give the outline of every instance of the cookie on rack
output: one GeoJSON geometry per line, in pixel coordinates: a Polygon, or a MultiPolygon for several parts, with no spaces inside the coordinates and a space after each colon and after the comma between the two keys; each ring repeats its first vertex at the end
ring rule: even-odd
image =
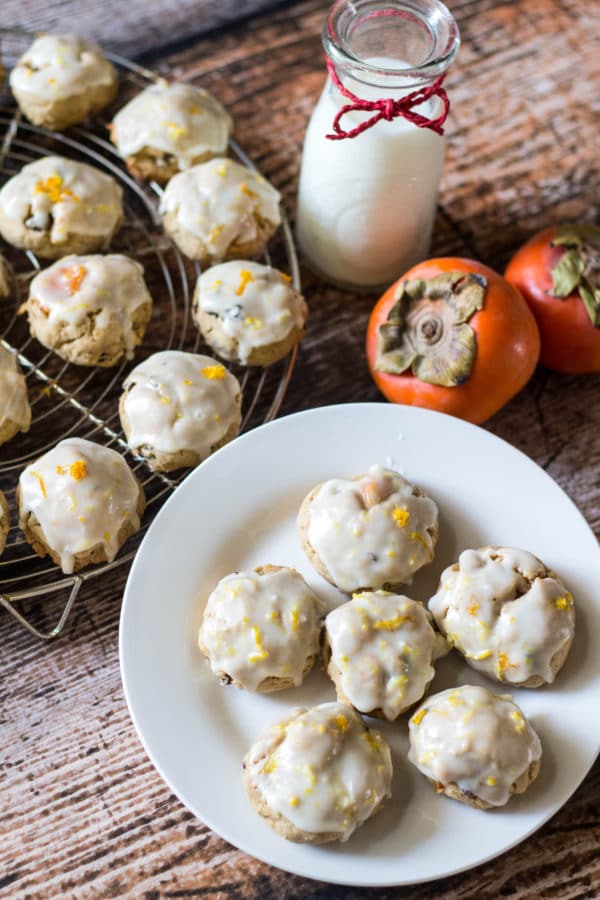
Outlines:
{"type": "Polygon", "coordinates": [[[116,114],[110,127],[111,139],[124,159],[128,169],[135,178],[153,180],[164,185],[178,172],[225,153],[233,124],[229,115],[212,94],[194,85],[162,81],[146,88],[132,99],[116,114]]]}
{"type": "Polygon", "coordinates": [[[293,842],[321,844],[332,841],[346,841],[356,829],[377,813],[391,793],[392,764],[389,746],[378,731],[367,728],[360,716],[352,710],[338,703],[327,703],[308,709],[294,709],[286,719],[272,726],[254,742],[244,759],[244,785],[253,807],[277,833],[293,842]]]}
{"type": "Polygon", "coordinates": [[[422,704],[409,721],[409,760],[423,773],[438,792],[478,809],[488,809],[506,804],[512,795],[523,793],[539,773],[542,750],[538,735],[510,696],[493,694],[484,687],[466,685],[433,695],[422,704]]]}
{"type": "Polygon", "coordinates": [[[80,438],[67,438],[27,467],[20,476],[17,494],[20,527],[36,553],[42,557],[48,555],[68,575],[92,563],[111,562],[124,542],[139,529],[145,503],[143,488],[121,455],[108,447],[80,438]]]}
{"type": "Polygon", "coordinates": [[[533,688],[552,683],[566,659],[574,636],[575,612],[573,597],[557,576],[532,554],[520,549],[504,547],[486,547],[476,550],[465,550],[459,557],[458,561],[443,572],[438,590],[429,602],[429,607],[439,628],[449,641],[463,656],[470,666],[490,678],[513,685],[533,688]]]}
{"type": "Polygon", "coordinates": [[[250,571],[233,573],[222,578],[208,598],[199,635],[199,647],[209,661],[213,672],[223,684],[232,684],[245,690],[266,693],[300,685],[307,673],[311,670],[320,651],[320,633],[325,609],[321,601],[309,588],[299,572],[289,567],[265,565],[250,571]]]}
{"type": "Polygon", "coordinates": [[[19,432],[28,432],[31,422],[31,410],[29,402],[26,380],[19,368],[15,353],[0,345],[0,445],[4,444],[15,436],[19,432]]]}
{"type": "Polygon", "coordinates": [[[62,358],[77,365],[110,367],[115,365],[124,355],[128,360],[133,357],[135,347],[141,342],[152,312],[152,299],[144,282],[142,266],[129,257],[118,254],[64,257],[39,273],[31,282],[28,300],[21,306],[21,312],[27,312],[30,330],[34,337],[62,358]]]}
{"type": "Polygon", "coordinates": [[[169,181],[159,204],[164,228],[182,253],[206,266],[231,259],[253,258],[262,254],[269,239],[281,222],[279,206],[280,194],[261,175],[230,159],[218,157],[177,174],[169,181]]]}
{"type": "Polygon", "coordinates": [[[438,536],[438,513],[436,504],[417,487],[405,479],[397,472],[375,465],[367,473],[351,478],[335,478],[315,486],[303,500],[298,516],[297,525],[301,544],[309,560],[318,573],[342,591],[348,592],[383,589],[393,591],[410,582],[414,573],[433,559],[438,536]]]}
{"type": "Polygon", "coordinates": [[[323,654],[325,667],[336,688],[338,700],[363,714],[392,721],[421,699],[435,674],[433,662],[449,651],[446,642],[432,627],[430,615],[422,604],[405,596],[383,591],[356,593],[352,599],[336,608],[327,615],[325,622],[323,654]]]}
{"type": "Polygon", "coordinates": [[[217,355],[230,361],[252,366],[267,366],[285,357],[303,336],[308,309],[303,297],[290,283],[290,277],[272,267],[244,260],[226,262],[204,271],[198,279],[194,296],[193,316],[205,340],[217,355]]]}
{"type": "Polygon", "coordinates": [[[120,420],[129,445],[135,452],[145,457],[155,471],[166,472],[183,467],[196,466],[212,453],[236,437],[241,425],[241,389],[238,381],[224,366],[209,356],[168,349],[154,354],[135,367],[125,380],[119,406],[120,420]]]}
{"type": "Polygon", "coordinates": [[[122,190],[115,180],[92,166],[59,156],[47,156],[25,166],[14,176],[5,183],[0,191],[0,233],[6,241],[16,247],[32,251],[41,257],[55,259],[70,254],[89,253],[106,248],[123,220],[122,190]]]}
{"type": "Polygon", "coordinates": [[[118,92],[118,79],[116,71],[97,45],[71,34],[61,35],[46,34],[36,38],[28,49],[20,58],[11,72],[9,80],[12,92],[21,110],[32,123],[57,131],[61,131],[97,113],[111,102],[118,92]]]}

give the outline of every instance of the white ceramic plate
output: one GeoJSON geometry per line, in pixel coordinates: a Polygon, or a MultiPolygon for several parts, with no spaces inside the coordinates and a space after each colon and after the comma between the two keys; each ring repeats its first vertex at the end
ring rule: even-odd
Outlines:
{"type": "MultiPolygon", "coordinates": [[[[158,514],[136,556],[124,596],[120,637],[121,668],[127,702],[142,743],[158,771],[182,802],[197,816],[235,846],[271,864],[300,875],[336,883],[369,886],[399,885],[439,878],[482,863],[523,840],[560,808],[585,776],[600,749],[600,600],[600,551],[594,535],[574,505],[550,477],[523,454],[487,432],[457,419],[415,408],[378,404],[355,404],[309,410],[256,428],[218,452],[190,475],[158,514]],[[576,598],[577,634],[566,665],[552,688],[514,691],[516,700],[535,725],[543,744],[542,771],[528,792],[502,809],[482,813],[437,795],[407,760],[406,715],[398,723],[377,723],[392,746],[394,764],[393,797],[380,814],[361,828],[347,843],[314,847],[291,844],[280,837],[254,812],[241,787],[241,761],[253,739],[291,707],[335,700],[332,685],[321,671],[312,672],[303,687],[261,697],[219,685],[195,646],[205,597],[226,573],[266,563],[293,565],[303,573],[311,587],[334,605],[343,597],[312,571],[297,541],[294,518],[302,498],[313,485],[329,477],[357,475],[376,462],[398,469],[430,494],[440,508],[440,540],[435,559],[406,592],[423,601],[434,591],[440,572],[464,549],[493,543],[527,547],[561,575],[576,598]]],[[[496,689],[452,655],[439,663],[432,692],[461,683],[480,683],[496,689]]]]}

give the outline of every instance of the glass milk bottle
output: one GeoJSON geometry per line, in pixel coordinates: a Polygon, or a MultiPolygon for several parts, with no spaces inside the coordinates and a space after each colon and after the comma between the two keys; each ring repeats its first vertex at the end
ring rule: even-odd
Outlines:
{"type": "Polygon", "coordinates": [[[444,157],[443,125],[449,104],[441,82],[460,45],[457,25],[447,8],[437,0],[401,0],[384,3],[376,0],[336,0],[322,28],[329,74],[322,94],[312,114],[305,137],[298,195],[297,230],[298,245],[311,267],[327,280],[346,287],[368,288],[388,284],[428,254],[444,157]]]}

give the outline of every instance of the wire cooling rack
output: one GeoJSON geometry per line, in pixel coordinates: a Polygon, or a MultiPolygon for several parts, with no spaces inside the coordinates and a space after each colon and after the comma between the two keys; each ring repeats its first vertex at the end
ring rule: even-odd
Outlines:
{"type": "MultiPolygon", "coordinates": [[[[107,139],[107,125],[117,108],[159,76],[122,58],[107,54],[120,73],[120,93],[114,104],[89,128],[75,127],[60,135],[30,124],[18,113],[5,85],[0,98],[0,184],[15,174],[26,164],[48,154],[58,154],[91,164],[113,176],[123,187],[125,222],[109,249],[135,257],[145,268],[145,279],[154,300],[153,316],[134,360],[109,369],[82,367],[66,363],[30,336],[26,320],[17,311],[27,297],[29,282],[44,265],[33,254],[3,245],[1,249],[11,269],[11,295],[0,305],[0,338],[5,347],[15,351],[27,381],[32,414],[31,429],[0,447],[0,486],[8,499],[12,523],[0,564],[0,604],[27,630],[45,641],[60,635],[83,586],[90,580],[131,561],[154,515],[188,472],[175,473],[175,477],[153,473],[146,461],[128,449],[120,426],[117,407],[122,383],[131,367],[158,350],[173,349],[214,354],[204,345],[191,317],[192,293],[200,267],[183,257],[163,233],[157,210],[162,188],[155,184],[139,184],[129,176],[113,145],[107,139]],[[26,542],[17,525],[16,488],[21,469],[66,437],[76,435],[119,450],[144,486],[147,504],[140,531],[130,539],[114,561],[87,569],[68,577],[47,558],[40,559],[26,542]],[[47,622],[43,601],[55,595],[65,598],[56,614],[57,603],[52,602],[53,622],[47,622]]],[[[241,383],[243,395],[243,431],[275,418],[284,397],[295,361],[295,349],[285,360],[262,370],[229,366],[241,383]]],[[[263,260],[290,273],[295,287],[300,288],[298,264],[289,224],[286,219],[263,260]]],[[[8,70],[33,39],[33,35],[20,31],[0,29],[0,58],[8,70]]],[[[255,168],[238,145],[230,141],[230,153],[246,165],[255,168]]]]}

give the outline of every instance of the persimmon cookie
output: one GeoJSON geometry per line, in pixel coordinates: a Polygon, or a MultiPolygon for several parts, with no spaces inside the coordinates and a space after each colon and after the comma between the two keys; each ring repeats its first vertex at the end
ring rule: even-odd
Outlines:
{"type": "Polygon", "coordinates": [[[124,356],[128,359],[133,357],[135,347],[141,342],[152,312],[152,299],[144,282],[142,266],[127,256],[112,254],[108,255],[72,256],[63,258],[38,274],[31,282],[28,299],[21,308],[21,312],[27,312],[30,330],[34,337],[62,358],[78,365],[113,367],[124,356]]]}
{"type": "Polygon", "coordinates": [[[18,366],[15,354],[0,345],[0,445],[5,443],[15,436],[19,431],[28,432],[31,422],[31,410],[29,402],[26,381],[18,366]]]}
{"type": "Polygon", "coordinates": [[[293,568],[265,565],[248,572],[233,573],[222,579],[208,598],[199,635],[199,647],[208,659],[212,670],[223,684],[231,684],[250,691],[270,692],[300,685],[319,655],[321,626],[325,610],[321,601],[308,587],[301,575],[293,568]]]}
{"type": "Polygon", "coordinates": [[[494,694],[482,687],[466,685],[433,695],[424,702],[409,720],[409,760],[423,773],[438,792],[478,809],[488,809],[506,804],[512,795],[523,793],[539,773],[542,750],[538,735],[510,696],[494,694]]]}
{"type": "Polygon", "coordinates": [[[213,267],[203,272],[197,282],[194,298],[193,316],[206,342],[222,358],[245,365],[269,365],[285,357],[303,336],[308,309],[302,295],[291,286],[289,276],[269,266],[249,261],[231,261],[213,267]]]}
{"type": "Polygon", "coordinates": [[[28,119],[35,124],[59,131],[84,120],[104,108],[116,95],[118,88],[118,80],[116,71],[97,45],[73,35],[55,35],[47,34],[36,38],[28,49],[18,61],[10,74],[10,87],[20,108],[28,119]]]}
{"type": "Polygon", "coordinates": [[[432,627],[430,615],[421,603],[404,596],[383,591],[356,593],[352,599],[333,610],[326,616],[323,653],[325,667],[336,688],[338,700],[364,714],[392,721],[421,699],[435,674],[432,662],[449,651],[446,642],[432,627]]]}
{"type": "Polygon", "coordinates": [[[527,551],[504,547],[486,547],[476,550],[465,550],[459,557],[458,561],[443,572],[438,590],[429,602],[429,607],[439,628],[452,646],[460,652],[471,667],[493,679],[515,685],[534,688],[551,683],[566,660],[574,636],[575,616],[573,597],[555,574],[536,557],[527,551]]]}
{"type": "Polygon", "coordinates": [[[196,466],[211,454],[237,436],[241,425],[241,389],[238,381],[224,366],[211,357],[180,351],[170,350],[153,354],[133,369],[124,382],[124,391],[119,402],[119,415],[129,446],[137,453],[145,457],[153,470],[165,472],[187,466],[196,466]]]}
{"type": "Polygon", "coordinates": [[[352,710],[338,703],[326,703],[309,709],[296,709],[284,720],[268,729],[251,747],[244,760],[244,784],[251,803],[269,826],[286,839],[294,842],[319,844],[332,841],[346,841],[357,828],[377,813],[386,799],[391,796],[392,763],[389,746],[378,731],[367,728],[360,716],[352,710]]]}
{"type": "Polygon", "coordinates": [[[113,178],[89,165],[58,156],[47,156],[23,167],[20,172],[5,183],[0,191],[0,232],[6,241],[14,246],[32,251],[42,257],[53,259],[70,254],[88,253],[105,248],[120,225],[123,217],[121,188],[113,178]]]}
{"type": "Polygon", "coordinates": [[[300,509],[297,522],[300,541],[307,556],[316,571],[343,592],[382,588],[392,590],[411,581],[412,575],[433,558],[438,535],[438,514],[436,504],[417,487],[406,480],[398,473],[375,465],[366,474],[350,479],[336,478],[315,486],[305,498],[300,509]]]}
{"type": "Polygon", "coordinates": [[[225,153],[232,128],[232,120],[220,103],[208,92],[193,85],[162,82],[146,88],[126,104],[116,115],[110,127],[111,139],[124,159],[131,174],[140,179],[152,179],[164,185],[179,171],[188,169],[215,156],[220,156],[225,153]]]}
{"type": "Polygon", "coordinates": [[[144,490],[121,455],[110,448],[79,438],[68,438],[28,466],[21,474],[17,491],[20,526],[36,553],[42,557],[48,555],[67,575],[92,563],[111,562],[124,542],[139,529],[145,503],[144,490]]]}
{"type": "Polygon", "coordinates": [[[279,206],[280,194],[261,175],[232,160],[218,157],[177,174],[169,181],[160,202],[160,210],[164,227],[182,253],[206,266],[229,259],[252,258],[260,255],[281,221],[279,206]]]}

